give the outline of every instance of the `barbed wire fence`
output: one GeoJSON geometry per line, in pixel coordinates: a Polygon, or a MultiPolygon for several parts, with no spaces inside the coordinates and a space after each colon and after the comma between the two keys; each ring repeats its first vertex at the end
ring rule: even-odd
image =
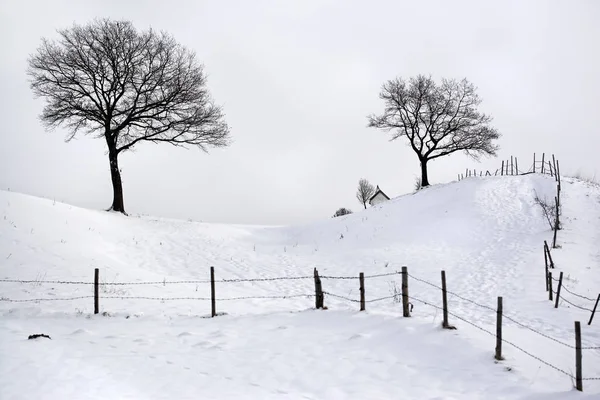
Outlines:
{"type": "MultiPolygon", "coordinates": [[[[557,243],[557,234],[561,227],[560,216],[561,218],[561,198],[562,186],[559,160],[553,154],[547,158],[545,153],[542,153],[541,159],[537,158],[534,152],[532,165],[525,171],[519,170],[517,157],[510,156],[510,159],[502,160],[502,164],[500,169],[496,171],[493,175],[497,175],[499,170],[501,176],[525,175],[533,173],[537,173],[554,177],[556,184],[556,193],[554,201],[554,205],[549,207],[554,209],[549,213],[553,219],[551,222],[553,232],[552,245],[552,249],[558,248],[557,243]]],[[[548,243],[544,240],[545,277],[546,281],[546,291],[549,292],[549,299],[556,302],[555,309],[559,304],[559,300],[581,310],[588,311],[591,313],[588,325],[590,325],[592,321],[600,299],[600,295],[595,299],[576,293],[567,287],[562,285],[562,281],[551,277],[548,269],[554,269],[555,266],[548,243]],[[561,298],[560,289],[553,291],[549,282],[552,280],[559,282],[559,288],[580,299],[595,303],[594,306],[590,308],[576,304],[574,302],[564,298],[564,293],[561,298]],[[553,299],[556,294],[556,300],[553,299]]],[[[459,181],[468,177],[477,176],[477,171],[467,169],[464,174],[458,174],[459,181]]],[[[492,175],[488,170],[485,174],[481,170],[479,176],[488,176],[492,175]]]]}
{"type": "Polygon", "coordinates": [[[561,272],[558,279],[552,276],[552,272],[549,272],[547,278],[548,285],[546,286],[549,293],[549,300],[554,301],[555,308],[557,308],[564,302],[571,306],[580,310],[589,312],[590,316],[588,321],[588,325],[591,325],[595,315],[598,305],[600,302],[600,292],[596,299],[591,298],[577,293],[567,287],[563,281],[563,272],[561,272]],[[578,298],[579,300],[569,300],[568,295],[565,299],[565,292],[574,297],[578,298]],[[582,300],[587,302],[586,305],[581,305],[573,302],[577,301],[581,302],[582,300]],[[552,282],[558,282],[557,290],[554,290],[552,282]]]}
{"type": "MultiPolygon", "coordinates": [[[[591,325],[600,300],[600,292],[595,299],[576,292],[563,283],[563,272],[560,272],[559,278],[553,277],[551,270],[555,269],[555,264],[550,249],[561,248],[557,243],[558,231],[562,229],[561,222],[562,211],[561,204],[561,181],[560,164],[554,154],[546,158],[546,154],[542,153],[540,160],[534,152],[532,163],[527,170],[519,170],[517,157],[512,156],[506,160],[502,160],[501,167],[492,174],[490,171],[479,171],[479,176],[507,176],[537,174],[549,175],[556,180],[556,193],[553,204],[547,202],[536,197],[536,202],[543,208],[544,213],[550,224],[553,232],[551,247],[544,240],[545,284],[549,300],[554,303],[554,308],[558,308],[562,304],[591,313],[587,325],[591,325]],[[554,282],[558,283],[556,291],[553,287],[554,282]]],[[[458,181],[468,178],[478,176],[476,170],[466,169],[465,173],[458,174],[458,181]]],[[[576,352],[583,350],[557,340],[540,332],[535,332],[543,336],[568,347],[575,348],[576,352]]],[[[560,371],[576,380],[576,387],[581,390],[581,379],[572,376],[561,369],[560,371]]],[[[511,321],[527,329],[535,331],[530,327],[520,322],[513,320],[511,321]]],[[[576,326],[576,332],[581,329],[576,326]]],[[[598,349],[593,347],[584,349],[598,349]]],[[[582,358],[580,353],[577,357],[582,358]]],[[[483,307],[490,309],[487,305],[483,307]]]]}
{"type": "MultiPolygon", "coordinates": [[[[495,333],[462,316],[449,311],[447,303],[444,299],[442,306],[437,305],[432,302],[410,295],[410,300],[418,302],[425,305],[444,312],[444,319],[443,326],[451,329],[455,328],[447,321],[448,315],[453,317],[489,335],[496,337],[497,341],[508,344],[517,350],[553,369],[567,376],[575,381],[578,390],[583,390],[583,381],[599,381],[600,377],[582,377],[582,365],[575,366],[577,371],[575,375],[545,360],[511,341],[504,338],[498,334],[498,328],[501,333],[501,321],[497,327],[497,332],[495,333]]],[[[412,279],[441,291],[443,300],[448,294],[484,309],[498,314],[498,320],[507,319],[513,323],[553,342],[570,349],[575,350],[577,359],[581,360],[580,351],[600,350],[600,346],[581,346],[581,337],[576,334],[576,344],[572,345],[564,342],[538,330],[527,324],[519,321],[514,317],[507,314],[498,309],[489,306],[460,295],[445,288],[445,278],[443,277],[442,286],[410,274],[407,275],[412,279]]],[[[328,292],[325,292],[326,295],[353,303],[358,303],[359,300],[345,296],[328,292]]],[[[501,350],[499,351],[497,342],[497,359],[502,359],[501,350]]],[[[575,321],[576,333],[579,329],[579,321],[575,321]]],[[[390,296],[379,299],[372,300],[377,301],[389,298],[393,298],[396,296],[390,296]]]]}
{"type": "MultiPolygon", "coordinates": [[[[230,278],[216,279],[214,267],[210,267],[210,280],[175,280],[124,282],[100,282],[99,268],[94,269],[94,281],[40,280],[0,279],[0,284],[30,284],[75,285],[92,286],[93,295],[53,298],[11,299],[0,296],[0,301],[17,303],[32,302],[38,303],[48,301],[70,301],[93,298],[95,315],[100,313],[100,299],[143,300],[166,302],[182,300],[211,302],[211,318],[223,314],[217,312],[217,304],[221,302],[251,300],[307,299],[315,298],[315,309],[328,309],[324,302],[327,297],[359,306],[360,311],[366,310],[366,305],[391,300],[395,303],[401,303],[403,316],[410,318],[415,302],[443,311],[444,319],[442,326],[449,329],[457,329],[447,321],[450,316],[488,335],[496,337],[496,360],[502,360],[502,343],[506,344],[547,366],[575,380],[577,389],[583,391],[583,381],[599,381],[600,377],[582,377],[581,352],[600,350],[600,346],[582,346],[579,321],[575,321],[576,343],[572,345],[555,338],[504,312],[502,308],[502,298],[498,297],[498,307],[496,308],[468,298],[446,288],[445,271],[442,271],[442,281],[440,285],[409,273],[407,267],[402,267],[402,271],[370,275],[346,276],[320,275],[315,267],[313,275],[247,278],[230,278]],[[576,374],[574,375],[538,356],[512,341],[502,337],[502,318],[510,321],[520,327],[576,352],[576,374]],[[299,280],[314,281],[315,293],[288,293],[280,295],[242,296],[216,298],[216,284],[226,284],[283,281],[297,281],[299,280]],[[99,287],[184,285],[185,284],[210,284],[210,296],[196,297],[133,296],[127,295],[100,294],[99,287]],[[449,311],[447,297],[448,295],[469,303],[477,307],[497,314],[496,333],[489,329],[454,312],[449,311]],[[365,280],[383,278],[393,276],[402,276],[402,286],[400,291],[396,290],[392,294],[367,299],[365,295],[365,280]],[[356,298],[323,290],[323,281],[334,280],[358,282],[360,295],[356,298]],[[442,305],[409,294],[409,278],[442,293],[442,305]]],[[[593,301],[589,297],[577,294],[561,284],[563,291],[569,293],[582,300],[593,301]]],[[[559,298],[560,289],[550,291],[559,298]]],[[[571,304],[563,295],[560,300],[571,304]]],[[[549,277],[552,282],[562,280],[549,277]]],[[[590,311],[587,307],[578,307],[590,311]]]]}
{"type": "Polygon", "coordinates": [[[560,176],[560,167],[558,161],[552,153],[552,161],[549,155],[547,160],[545,153],[543,153],[541,159],[536,158],[536,152],[533,155],[533,160],[526,170],[519,169],[518,159],[516,156],[512,156],[508,159],[501,161],[501,166],[492,173],[490,170],[479,170],[466,168],[464,173],[457,174],[457,180],[459,181],[469,177],[498,176],[506,176],[525,175],[534,173],[538,173],[555,177],[560,176]]]}
{"type": "MultiPolygon", "coordinates": [[[[591,325],[600,300],[600,292],[597,298],[591,298],[581,294],[577,293],[563,284],[562,279],[562,271],[559,279],[553,278],[550,270],[555,268],[550,248],[555,249],[560,248],[557,244],[557,235],[561,227],[560,217],[562,216],[561,205],[561,199],[562,185],[559,161],[554,154],[550,155],[546,158],[546,154],[542,152],[541,159],[537,157],[534,152],[532,163],[526,171],[520,170],[518,166],[518,158],[511,156],[510,159],[502,160],[501,168],[497,170],[492,174],[489,170],[485,172],[479,170],[479,176],[486,176],[497,175],[504,176],[525,175],[535,173],[549,175],[555,179],[556,183],[556,193],[553,205],[544,205],[544,208],[548,208],[552,210],[544,210],[551,223],[553,233],[552,242],[552,247],[548,245],[547,241],[544,241],[545,279],[546,290],[549,294],[549,300],[554,302],[556,309],[560,304],[565,303],[580,310],[590,312],[590,316],[587,324],[591,325]],[[577,300],[566,298],[564,292],[577,298],[577,300]],[[558,287],[556,291],[553,288],[552,282],[558,282],[558,287]],[[576,301],[585,300],[585,305],[577,304],[576,301]]],[[[467,169],[464,174],[458,174],[458,181],[470,177],[477,176],[477,171],[467,169]]]]}
{"type": "MultiPolygon", "coordinates": [[[[444,303],[443,307],[421,299],[411,295],[411,299],[439,310],[444,311],[445,318],[450,315],[467,324],[496,338],[496,360],[502,359],[501,350],[501,344],[505,343],[534,359],[551,368],[562,373],[575,381],[576,388],[581,391],[583,390],[583,381],[599,381],[600,377],[583,377],[582,368],[582,351],[595,351],[600,350],[600,346],[582,346],[581,339],[581,330],[579,321],[575,321],[575,345],[568,344],[545,333],[503,312],[502,305],[502,297],[498,297],[498,308],[494,308],[476,301],[472,300],[446,289],[445,278],[445,273],[442,271],[442,287],[436,284],[421,278],[409,274],[410,277],[416,281],[435,288],[443,292],[444,303]],[[534,354],[513,342],[502,337],[502,319],[507,319],[513,323],[553,342],[570,349],[575,350],[576,366],[576,373],[574,375],[534,354]],[[497,316],[497,329],[495,333],[455,313],[448,311],[445,299],[448,294],[462,300],[489,311],[494,311],[497,316]]],[[[446,327],[452,327],[446,319],[442,325],[446,327]]]]}
{"type": "MultiPolygon", "coordinates": [[[[596,299],[577,293],[573,290],[568,288],[563,282],[563,272],[561,271],[558,279],[552,276],[552,272],[556,267],[552,255],[550,247],[546,241],[544,241],[543,249],[544,253],[545,269],[545,285],[549,300],[554,302],[554,308],[558,308],[560,304],[565,303],[580,310],[590,312],[590,316],[587,325],[591,325],[600,300],[600,292],[596,299]],[[568,295],[565,299],[565,292],[572,296],[584,301],[588,302],[589,307],[580,305],[575,303],[576,300],[569,300],[568,295]],[[556,292],[553,288],[553,282],[558,282],[556,292]]],[[[560,218],[562,214],[561,209],[561,179],[559,161],[552,154],[552,163],[549,163],[548,168],[550,174],[555,178],[557,185],[557,190],[555,198],[554,211],[549,214],[553,214],[554,220],[552,224],[553,230],[552,249],[557,249],[557,233],[561,228],[560,218]]],[[[540,172],[544,174],[544,153],[542,156],[542,166],[540,172]]],[[[534,155],[534,173],[535,171],[535,153],[534,155]]]]}
{"type": "MultiPolygon", "coordinates": [[[[556,183],[556,194],[554,197],[554,204],[547,203],[536,197],[536,201],[544,208],[544,212],[549,220],[553,230],[552,249],[557,248],[557,235],[561,227],[560,219],[561,215],[561,183],[560,164],[558,159],[553,154],[546,159],[546,154],[542,153],[541,160],[536,157],[536,153],[534,153],[532,163],[528,169],[524,171],[519,169],[517,157],[510,156],[510,159],[502,160],[501,168],[496,170],[493,174],[488,170],[484,172],[479,170],[479,176],[509,176],[535,174],[549,175],[555,179],[556,183]]],[[[471,170],[467,168],[464,173],[459,173],[456,180],[460,181],[466,178],[474,177],[478,176],[475,169],[471,170]]]]}

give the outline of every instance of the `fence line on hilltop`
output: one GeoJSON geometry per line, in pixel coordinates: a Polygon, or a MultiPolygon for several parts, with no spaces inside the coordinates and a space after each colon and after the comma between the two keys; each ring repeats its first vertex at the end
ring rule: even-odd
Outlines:
{"type": "MultiPolygon", "coordinates": [[[[546,154],[542,153],[540,161],[534,152],[532,165],[525,171],[518,168],[518,159],[512,156],[506,160],[502,160],[501,168],[496,170],[493,175],[497,176],[499,171],[501,176],[525,175],[535,173],[549,175],[556,180],[556,193],[553,204],[548,203],[545,199],[541,199],[536,195],[535,202],[540,205],[553,233],[551,249],[557,249],[561,248],[557,243],[558,231],[562,229],[561,218],[562,214],[561,199],[562,186],[559,160],[553,154],[546,159],[546,154]]],[[[596,299],[577,293],[563,284],[563,271],[557,279],[551,275],[555,265],[548,243],[544,240],[545,284],[549,300],[554,302],[554,308],[558,308],[560,304],[564,303],[583,311],[590,312],[588,326],[592,323],[594,316],[600,302],[600,292],[596,299]],[[569,296],[565,297],[565,293],[581,300],[593,303],[592,309],[569,300],[569,296]],[[553,282],[558,282],[557,290],[553,288],[553,282]]],[[[514,322],[523,327],[533,331],[558,343],[576,350],[576,376],[568,375],[576,380],[576,388],[582,391],[582,380],[600,380],[600,378],[581,378],[581,350],[599,350],[600,346],[583,348],[578,341],[574,347],[535,330],[526,325],[507,317],[514,322]]],[[[477,171],[466,169],[465,173],[458,174],[458,181],[471,177],[477,176],[477,171]]],[[[575,330],[576,338],[580,338],[580,324],[576,322],[575,330]]],[[[479,176],[492,176],[491,171],[479,171],[479,176]]],[[[499,310],[499,317],[506,317],[499,310]]],[[[499,309],[501,309],[501,298],[499,298],[499,309]]],[[[490,309],[487,305],[482,307],[490,309]]]]}
{"type": "MultiPolygon", "coordinates": [[[[559,161],[554,154],[548,156],[548,160],[546,161],[546,154],[542,153],[541,161],[536,159],[536,152],[533,155],[533,161],[530,167],[525,171],[519,170],[517,157],[510,156],[510,159],[502,160],[501,168],[496,170],[493,175],[497,176],[500,170],[500,176],[505,176],[526,175],[536,173],[547,175],[554,177],[557,185],[557,189],[553,205],[536,197],[536,201],[543,209],[544,213],[550,224],[553,231],[552,249],[557,248],[557,234],[561,227],[560,216],[561,218],[561,180],[560,165],[559,161]]],[[[477,172],[475,169],[471,170],[467,168],[464,174],[460,173],[456,176],[458,181],[471,177],[477,177],[477,172]]],[[[479,177],[492,175],[488,169],[484,174],[480,169],[479,177]]]]}
{"type": "MultiPolygon", "coordinates": [[[[562,271],[559,279],[552,277],[552,270],[555,266],[550,249],[558,249],[561,247],[557,244],[558,236],[558,231],[562,229],[561,219],[562,213],[562,202],[561,197],[562,189],[562,185],[559,160],[553,154],[546,159],[546,154],[542,153],[541,159],[536,159],[536,153],[534,153],[532,163],[528,170],[524,172],[519,170],[517,157],[510,156],[510,160],[503,161],[500,169],[496,171],[494,175],[497,175],[499,170],[501,176],[525,175],[533,173],[538,173],[553,176],[556,182],[556,193],[553,204],[548,204],[545,200],[539,199],[536,194],[536,203],[542,207],[545,216],[548,220],[552,229],[553,234],[551,248],[545,240],[544,243],[545,275],[546,290],[548,293],[549,300],[554,302],[556,309],[563,302],[583,311],[591,312],[588,325],[591,325],[596,311],[600,302],[600,295],[595,299],[577,293],[562,283],[562,271]],[[593,308],[590,303],[590,308],[577,304],[565,297],[565,292],[580,299],[593,303],[593,308]],[[558,287],[556,291],[552,288],[552,282],[558,282],[558,287]]],[[[477,170],[472,171],[467,169],[465,174],[458,174],[458,181],[473,176],[477,176],[477,170]]],[[[491,175],[488,170],[485,175],[487,176],[491,175]]],[[[480,177],[484,173],[480,171],[480,177]]]]}
{"type": "Polygon", "coordinates": [[[545,160],[545,153],[542,153],[542,159],[540,160],[536,159],[536,152],[533,155],[533,161],[526,170],[519,169],[518,158],[514,156],[510,156],[510,158],[501,161],[501,166],[492,173],[490,170],[480,170],[478,175],[476,169],[472,169],[466,168],[464,174],[462,173],[457,174],[457,178],[459,181],[469,177],[498,176],[508,176],[525,175],[534,173],[538,173],[553,176],[560,175],[560,166],[558,161],[552,153],[552,160],[545,160]]]}

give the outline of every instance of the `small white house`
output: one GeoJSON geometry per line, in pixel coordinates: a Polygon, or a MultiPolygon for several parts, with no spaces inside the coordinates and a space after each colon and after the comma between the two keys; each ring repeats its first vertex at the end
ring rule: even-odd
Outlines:
{"type": "Polygon", "coordinates": [[[369,204],[372,206],[379,204],[386,201],[390,200],[390,198],[377,186],[374,194],[369,200],[369,204]]]}

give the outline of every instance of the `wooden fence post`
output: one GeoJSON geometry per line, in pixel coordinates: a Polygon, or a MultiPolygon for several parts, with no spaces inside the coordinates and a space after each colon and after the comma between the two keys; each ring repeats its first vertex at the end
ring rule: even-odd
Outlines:
{"type": "Polygon", "coordinates": [[[563,273],[561,270],[559,277],[559,281],[556,295],[555,304],[555,308],[558,308],[559,301],[562,284],[563,277],[563,273]]]}
{"type": "Polygon", "coordinates": [[[546,250],[549,260],[549,267],[553,269],[555,267],[551,254],[549,247],[546,241],[544,241],[545,246],[546,250]]]}
{"type": "Polygon", "coordinates": [[[553,285],[552,272],[550,272],[548,273],[549,291],[549,300],[552,301],[553,301],[553,285]]]}
{"type": "Polygon", "coordinates": [[[503,299],[500,295],[497,300],[498,301],[497,310],[497,322],[496,337],[495,360],[503,360],[502,353],[502,321],[503,305],[502,301],[503,299]]]}
{"type": "Polygon", "coordinates": [[[595,305],[593,309],[589,320],[588,325],[591,325],[591,323],[593,319],[595,313],[599,302],[600,302],[600,292],[595,303],[595,305]]]}
{"type": "Polygon", "coordinates": [[[402,294],[403,317],[410,317],[409,298],[408,275],[408,270],[406,266],[403,266],[402,269],[402,288],[401,286],[402,294]]]}
{"type": "Polygon", "coordinates": [[[212,265],[210,268],[211,289],[211,316],[214,317],[216,316],[216,302],[215,285],[215,281],[214,268],[212,265]]]}
{"type": "Polygon", "coordinates": [[[314,268],[315,291],[315,304],[317,309],[322,309],[324,304],[324,296],[323,294],[321,281],[318,272],[316,268],[314,268]]]}
{"type": "Polygon", "coordinates": [[[447,298],[446,277],[445,272],[443,269],[441,272],[442,286],[443,308],[443,325],[442,323],[443,328],[448,329],[457,329],[453,326],[449,325],[448,320],[448,307],[447,298]]]}
{"type": "Polygon", "coordinates": [[[546,250],[546,246],[544,244],[544,250],[543,248],[544,253],[545,265],[545,273],[546,291],[550,290],[549,289],[548,280],[548,258],[546,250]]]}
{"type": "Polygon", "coordinates": [[[365,309],[365,297],[364,278],[364,273],[362,272],[361,271],[359,275],[360,289],[360,311],[364,311],[365,309]]]}
{"type": "Polygon", "coordinates": [[[536,155],[534,151],[533,156],[533,173],[537,172],[536,171],[536,155]]]}
{"type": "Polygon", "coordinates": [[[581,337],[581,329],[579,321],[575,321],[575,335],[576,343],[575,347],[576,351],[576,389],[579,391],[583,391],[582,366],[582,360],[581,337]]]}
{"type": "Polygon", "coordinates": [[[95,268],[94,279],[94,314],[98,314],[99,312],[99,268],[95,268]]]}
{"type": "Polygon", "coordinates": [[[515,167],[516,175],[519,175],[518,168],[518,160],[516,156],[515,159],[515,167]]]}
{"type": "Polygon", "coordinates": [[[560,161],[556,160],[556,173],[558,184],[559,191],[560,191],[561,185],[561,180],[560,169],[559,162],[560,161]]]}
{"type": "Polygon", "coordinates": [[[556,212],[554,224],[553,240],[553,244],[552,248],[556,248],[557,244],[556,245],[557,237],[557,232],[559,225],[560,221],[559,220],[559,208],[558,197],[555,197],[555,214],[556,212]]]}
{"type": "Polygon", "coordinates": [[[545,153],[543,153],[542,156],[541,169],[541,173],[544,174],[545,166],[545,153]]]}
{"type": "Polygon", "coordinates": [[[513,164],[513,157],[511,154],[510,165],[511,175],[514,175],[513,164]]]}
{"type": "Polygon", "coordinates": [[[504,160],[502,160],[501,175],[502,177],[504,174],[504,160]]]}

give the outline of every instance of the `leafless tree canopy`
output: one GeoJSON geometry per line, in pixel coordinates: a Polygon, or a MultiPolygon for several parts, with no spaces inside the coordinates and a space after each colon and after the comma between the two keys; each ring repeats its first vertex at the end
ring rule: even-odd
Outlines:
{"type": "Polygon", "coordinates": [[[477,110],[482,100],[476,93],[476,87],[465,79],[459,81],[442,78],[441,84],[436,84],[431,77],[420,75],[406,82],[400,78],[387,81],[382,87],[380,97],[385,103],[384,112],[380,115],[369,115],[369,126],[392,132],[391,140],[405,137],[421,162],[422,174],[422,186],[428,186],[426,165],[427,161],[461,151],[476,159],[483,155],[495,155],[498,148],[493,142],[501,136],[490,124],[493,118],[477,110]]]}
{"type": "MultiPolygon", "coordinates": [[[[115,181],[118,154],[131,148],[142,141],[158,143],[163,142],[178,146],[195,146],[205,151],[209,147],[222,147],[228,144],[229,130],[220,107],[214,104],[205,85],[205,75],[193,52],[180,45],[167,33],[151,30],[138,32],[130,22],[102,19],[83,26],[75,25],[69,29],[58,30],[59,39],[54,41],[42,39],[42,44],[30,58],[28,72],[33,93],[47,100],[40,118],[48,128],[63,126],[69,130],[67,141],[72,140],[79,132],[106,139],[114,186],[121,183],[115,181]]],[[[123,205],[113,202],[113,209],[124,212],[123,205]]]]}
{"type": "Polygon", "coordinates": [[[373,186],[368,180],[363,178],[359,180],[358,187],[356,194],[356,197],[360,203],[364,206],[365,210],[367,207],[367,203],[372,196],[375,192],[375,188],[373,186]]]}

